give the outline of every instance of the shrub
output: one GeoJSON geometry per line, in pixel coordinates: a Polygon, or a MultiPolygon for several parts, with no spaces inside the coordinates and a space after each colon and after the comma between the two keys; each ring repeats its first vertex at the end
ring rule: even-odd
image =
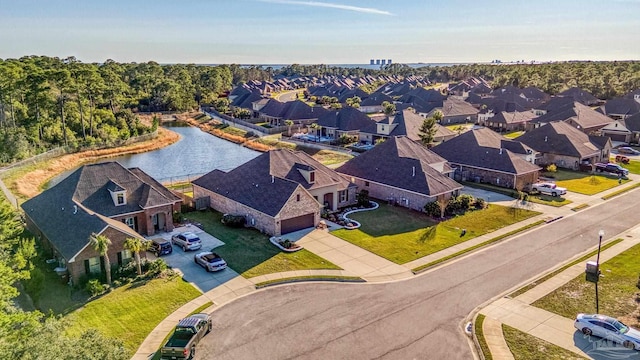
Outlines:
{"type": "Polygon", "coordinates": [[[173,222],[176,223],[180,224],[181,223],[184,221],[184,216],[182,212],[174,212],[173,215],[173,222]]]}
{"type": "Polygon", "coordinates": [[[43,289],[43,286],[45,279],[44,273],[38,268],[35,268],[30,271],[30,277],[25,283],[25,290],[31,297],[34,302],[38,301],[40,294],[43,289]]]}
{"type": "Polygon", "coordinates": [[[475,199],[475,203],[474,205],[476,209],[484,209],[486,206],[486,201],[482,198],[477,198],[475,199]]]}
{"type": "Polygon", "coordinates": [[[546,169],[547,172],[553,173],[557,172],[557,166],[555,164],[551,164],[547,166],[546,169]]]}
{"type": "Polygon", "coordinates": [[[368,208],[373,206],[370,202],[369,191],[367,190],[361,190],[357,195],[356,197],[357,201],[357,206],[359,207],[363,207],[368,208]]]}
{"type": "Polygon", "coordinates": [[[224,225],[231,227],[238,228],[243,227],[246,223],[246,219],[243,215],[238,215],[224,214],[221,221],[224,225]]]}
{"type": "Polygon", "coordinates": [[[424,206],[424,210],[427,215],[434,217],[439,217],[440,215],[440,207],[436,201],[428,203],[424,206]]]}
{"type": "Polygon", "coordinates": [[[152,262],[149,262],[148,269],[148,276],[150,277],[154,277],[162,273],[168,269],[168,266],[166,262],[162,259],[157,259],[152,262]]]}
{"type": "Polygon", "coordinates": [[[90,293],[92,297],[102,294],[107,290],[108,286],[104,284],[103,284],[97,279],[92,279],[87,282],[86,287],[86,291],[90,293]]]}

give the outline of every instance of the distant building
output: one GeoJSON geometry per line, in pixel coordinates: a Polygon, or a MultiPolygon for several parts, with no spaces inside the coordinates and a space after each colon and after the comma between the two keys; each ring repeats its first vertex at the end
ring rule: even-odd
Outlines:
{"type": "Polygon", "coordinates": [[[381,61],[380,59],[376,59],[376,65],[380,65],[381,61]]]}
{"type": "Polygon", "coordinates": [[[392,59],[388,59],[387,62],[388,65],[391,65],[392,63],[392,59]]]}
{"type": "Polygon", "coordinates": [[[386,60],[384,59],[381,60],[381,65],[385,65],[386,64],[386,60]]]}
{"type": "Polygon", "coordinates": [[[374,59],[370,59],[370,65],[374,65],[375,64],[375,60],[374,59]]]}

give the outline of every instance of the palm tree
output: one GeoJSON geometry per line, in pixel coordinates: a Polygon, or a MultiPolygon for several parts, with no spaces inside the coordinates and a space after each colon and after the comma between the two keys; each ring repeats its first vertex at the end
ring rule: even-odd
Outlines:
{"type": "Polygon", "coordinates": [[[288,136],[291,137],[291,127],[293,126],[294,122],[291,120],[285,120],[284,122],[285,124],[288,128],[288,136]]]}
{"type": "Polygon", "coordinates": [[[103,235],[99,235],[92,232],[90,239],[91,244],[98,253],[104,258],[104,262],[106,275],[107,284],[111,286],[111,268],[110,261],[108,255],[108,251],[109,247],[112,243],[110,239],[103,235]]]}
{"type": "Polygon", "coordinates": [[[134,253],[134,255],[137,267],[137,274],[140,275],[142,274],[140,252],[148,250],[150,244],[149,241],[138,239],[140,238],[127,238],[124,244],[124,248],[134,253]]]}

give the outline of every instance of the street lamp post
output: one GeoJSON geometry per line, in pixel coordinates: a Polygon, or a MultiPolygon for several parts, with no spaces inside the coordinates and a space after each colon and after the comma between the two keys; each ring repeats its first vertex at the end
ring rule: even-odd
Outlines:
{"type": "MultiPolygon", "coordinates": [[[[598,249],[596,261],[596,273],[598,277],[600,276],[599,263],[601,248],[602,239],[604,235],[604,231],[601,229],[598,233],[599,237],[598,249]]],[[[598,281],[596,281],[595,284],[595,291],[596,309],[596,313],[599,314],[599,307],[598,286],[598,281]]]]}

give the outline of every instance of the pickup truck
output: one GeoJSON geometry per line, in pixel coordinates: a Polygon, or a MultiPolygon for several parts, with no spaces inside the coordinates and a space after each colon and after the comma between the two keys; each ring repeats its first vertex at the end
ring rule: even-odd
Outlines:
{"type": "Polygon", "coordinates": [[[197,345],[202,338],[212,330],[212,320],[208,314],[201,313],[197,313],[179,321],[174,332],[165,345],[161,349],[161,360],[193,359],[195,355],[197,345]]]}
{"type": "Polygon", "coordinates": [[[627,176],[629,172],[629,170],[620,166],[620,165],[613,163],[596,163],[595,166],[595,170],[598,172],[604,172],[613,173],[618,175],[627,176]]]}
{"type": "Polygon", "coordinates": [[[537,193],[554,196],[555,197],[561,195],[565,195],[567,191],[566,188],[560,187],[553,183],[537,183],[531,185],[531,193],[537,193]]]}

